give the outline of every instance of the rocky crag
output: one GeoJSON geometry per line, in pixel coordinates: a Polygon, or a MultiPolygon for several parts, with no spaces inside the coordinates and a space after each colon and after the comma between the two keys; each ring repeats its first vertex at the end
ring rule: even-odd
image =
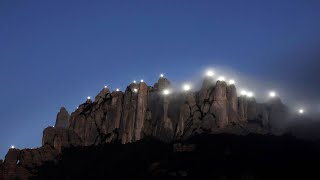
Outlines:
{"type": "Polygon", "coordinates": [[[233,84],[229,85],[223,81],[214,82],[212,78],[206,77],[200,90],[195,92],[187,91],[168,94],[162,92],[167,89],[171,89],[171,82],[162,76],[154,86],[148,86],[145,82],[131,84],[126,88],[125,92],[117,91],[110,92],[109,88],[104,88],[93,100],[89,99],[69,115],[66,109],[63,106],[58,113],[55,126],[46,128],[43,133],[42,147],[35,149],[10,149],[7,154],[3,163],[0,164],[0,179],[16,179],[14,178],[26,179],[36,173],[35,169],[46,162],[55,160],[64,148],[83,146],[101,145],[107,143],[120,142],[124,144],[135,142],[147,137],[151,137],[167,143],[182,142],[196,135],[204,133],[228,133],[242,135],[246,135],[250,133],[267,134],[278,134],[282,132],[288,113],[288,109],[278,98],[274,98],[265,103],[257,103],[253,97],[238,96],[236,88],[233,84]]]}

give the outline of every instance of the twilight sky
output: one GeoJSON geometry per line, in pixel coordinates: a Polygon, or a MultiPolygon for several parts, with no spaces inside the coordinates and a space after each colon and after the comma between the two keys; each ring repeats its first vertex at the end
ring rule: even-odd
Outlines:
{"type": "Polygon", "coordinates": [[[160,73],[165,73],[168,78],[174,82],[179,82],[200,73],[208,66],[222,66],[230,68],[246,77],[254,77],[261,84],[277,84],[286,88],[281,94],[287,95],[288,102],[296,101],[311,105],[314,111],[320,111],[320,0],[250,0],[238,1],[188,0],[134,1],[130,0],[98,1],[85,1],[79,0],[71,1],[49,1],[1,0],[0,5],[0,88],[2,99],[0,106],[0,158],[4,157],[11,144],[19,148],[40,146],[43,129],[50,125],[54,125],[56,114],[62,105],[71,112],[89,96],[94,97],[104,85],[109,85],[111,89],[119,87],[123,90],[132,80],[143,78],[150,86],[156,81],[160,73]]]}

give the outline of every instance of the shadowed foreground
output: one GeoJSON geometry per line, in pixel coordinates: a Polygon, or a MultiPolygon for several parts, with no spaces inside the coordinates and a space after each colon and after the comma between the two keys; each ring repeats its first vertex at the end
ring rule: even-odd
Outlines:
{"type": "Polygon", "coordinates": [[[320,152],[318,143],[309,142],[298,140],[291,136],[282,136],[278,137],[274,136],[256,135],[241,136],[224,134],[218,135],[203,135],[194,137],[183,144],[166,144],[159,141],[148,138],[138,142],[124,145],[115,143],[98,146],[66,149],[55,163],[46,164],[39,169],[38,176],[32,179],[99,179],[103,178],[118,179],[142,179],[172,177],[182,177],[206,179],[255,179],[302,178],[318,176],[317,168],[320,161],[319,151],[320,152]]]}

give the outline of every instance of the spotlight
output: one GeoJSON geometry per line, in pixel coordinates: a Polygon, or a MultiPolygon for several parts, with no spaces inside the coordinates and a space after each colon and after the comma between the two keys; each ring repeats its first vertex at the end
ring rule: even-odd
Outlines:
{"type": "Polygon", "coordinates": [[[164,74],[160,74],[160,77],[163,78],[164,76],[164,74]]]}
{"type": "Polygon", "coordinates": [[[185,91],[189,91],[191,89],[191,85],[188,84],[184,84],[183,87],[184,92],[185,91]]]}
{"type": "Polygon", "coordinates": [[[136,83],[136,80],[134,80],[133,83],[136,83]]]}
{"type": "Polygon", "coordinates": [[[272,92],[269,93],[269,96],[273,98],[274,97],[276,96],[276,93],[272,91],[272,92]]]}
{"type": "Polygon", "coordinates": [[[144,82],[143,78],[142,80],[141,78],[141,83],[144,82]]]}
{"type": "Polygon", "coordinates": [[[120,90],[121,89],[117,88],[116,91],[119,92],[120,90]]]}
{"type": "Polygon", "coordinates": [[[217,79],[220,81],[225,81],[225,77],[221,76],[217,79]]]}
{"type": "Polygon", "coordinates": [[[235,82],[232,78],[230,81],[229,79],[229,83],[230,85],[235,84],[235,82]]]}
{"type": "Polygon", "coordinates": [[[166,89],[163,91],[164,96],[165,95],[169,95],[170,94],[170,90],[166,89]]]}
{"type": "Polygon", "coordinates": [[[304,109],[299,109],[299,114],[304,114],[304,109]]]}
{"type": "Polygon", "coordinates": [[[16,147],[13,145],[12,144],[11,149],[14,149],[16,147]]]}
{"type": "Polygon", "coordinates": [[[139,91],[137,90],[139,89],[135,88],[134,87],[133,92],[137,93],[139,91]]]}
{"type": "Polygon", "coordinates": [[[253,98],[254,94],[253,92],[249,92],[248,91],[247,96],[251,98],[252,96],[253,98]]]}
{"type": "Polygon", "coordinates": [[[88,96],[87,99],[90,100],[91,98],[92,97],[88,96]]]}
{"type": "Polygon", "coordinates": [[[244,90],[242,90],[241,93],[242,96],[247,96],[247,92],[244,90]]]}
{"type": "Polygon", "coordinates": [[[214,72],[212,71],[207,71],[206,75],[209,77],[210,77],[214,76],[214,72]]]}

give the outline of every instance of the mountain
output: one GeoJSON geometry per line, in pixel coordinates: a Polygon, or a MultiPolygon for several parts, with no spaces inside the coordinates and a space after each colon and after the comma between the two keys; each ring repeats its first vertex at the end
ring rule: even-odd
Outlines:
{"type": "Polygon", "coordinates": [[[174,92],[168,79],[162,77],[152,87],[143,82],[130,84],[124,92],[118,91],[110,92],[109,88],[103,88],[94,100],[89,99],[70,114],[63,106],[58,113],[55,126],[46,128],[43,132],[42,147],[34,149],[10,149],[7,154],[3,163],[1,163],[0,174],[1,179],[13,179],[17,178],[24,179],[37,175],[41,167],[50,162],[57,162],[67,149],[79,149],[87,147],[98,147],[106,145],[125,144],[134,144],[150,138],[165,144],[172,145],[178,142],[182,143],[187,142],[193,137],[204,134],[231,134],[245,136],[249,134],[274,135],[282,135],[288,115],[288,109],[279,98],[273,98],[265,103],[257,103],[253,97],[243,96],[238,96],[235,85],[220,81],[215,82],[212,78],[206,76],[200,90],[195,92],[188,91],[174,92]]]}

